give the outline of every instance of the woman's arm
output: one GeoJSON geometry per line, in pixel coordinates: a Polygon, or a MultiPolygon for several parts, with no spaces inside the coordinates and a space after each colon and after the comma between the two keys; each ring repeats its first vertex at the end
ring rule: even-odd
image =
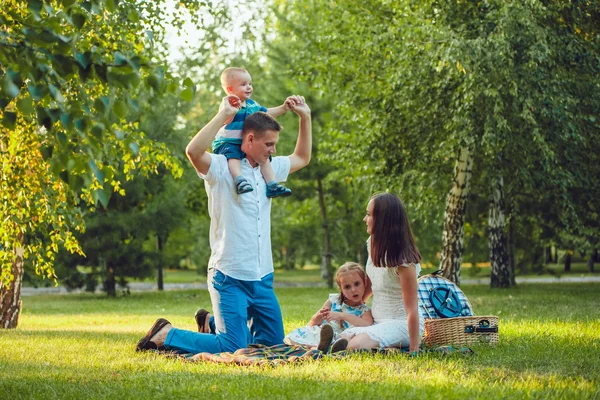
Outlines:
{"type": "Polygon", "coordinates": [[[321,324],[325,318],[324,317],[324,313],[328,312],[331,308],[331,304],[329,300],[329,298],[324,304],[321,309],[314,314],[308,324],[308,326],[317,326],[321,324]]]}
{"type": "Polygon", "coordinates": [[[409,336],[409,352],[415,352],[419,350],[421,337],[420,336],[418,306],[418,287],[415,268],[412,264],[408,267],[402,266],[398,267],[398,275],[402,291],[402,295],[405,309],[407,315],[409,336]]]}

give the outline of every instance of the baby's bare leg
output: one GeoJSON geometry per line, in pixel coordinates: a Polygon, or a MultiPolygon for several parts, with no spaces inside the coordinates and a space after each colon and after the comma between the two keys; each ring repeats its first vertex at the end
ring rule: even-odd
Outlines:
{"type": "Polygon", "coordinates": [[[234,179],[242,175],[241,168],[241,160],[239,159],[231,158],[227,160],[229,169],[231,174],[234,179]]]}
{"type": "Polygon", "coordinates": [[[283,197],[288,196],[292,194],[291,190],[280,184],[275,180],[275,173],[272,166],[270,161],[268,160],[263,164],[261,166],[261,172],[264,179],[267,185],[267,197],[271,198],[283,196],[283,197]]]}
{"type": "MultiPolygon", "coordinates": [[[[264,181],[268,184],[275,181],[275,173],[271,164],[270,160],[268,160],[263,164],[261,166],[261,171],[264,181]]],[[[240,165],[240,172],[241,170],[241,163],[240,165]]]]}
{"type": "Polygon", "coordinates": [[[228,166],[236,187],[236,194],[242,194],[253,191],[254,189],[248,180],[242,175],[241,166],[241,159],[230,158],[228,161],[228,166]]]}

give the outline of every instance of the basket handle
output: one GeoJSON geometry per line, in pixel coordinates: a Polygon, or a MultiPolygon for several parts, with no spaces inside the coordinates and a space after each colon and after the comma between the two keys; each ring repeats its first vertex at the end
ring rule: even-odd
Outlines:
{"type": "Polygon", "coordinates": [[[467,333],[496,333],[498,332],[498,327],[476,327],[472,325],[468,325],[464,327],[464,332],[467,333]]]}

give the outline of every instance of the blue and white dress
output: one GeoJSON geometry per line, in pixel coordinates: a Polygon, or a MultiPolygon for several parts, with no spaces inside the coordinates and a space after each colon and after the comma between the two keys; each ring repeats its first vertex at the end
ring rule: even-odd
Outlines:
{"type": "MultiPolygon", "coordinates": [[[[307,326],[293,330],[284,339],[284,343],[291,345],[316,346],[319,344],[321,327],[326,324],[328,324],[332,326],[334,333],[334,340],[338,339],[341,333],[345,330],[354,326],[345,321],[334,321],[330,322],[324,321],[320,326],[307,326]]],[[[358,306],[350,306],[340,301],[340,293],[329,294],[329,301],[331,305],[331,311],[336,312],[342,312],[361,317],[366,312],[371,309],[364,303],[358,306]]]]}

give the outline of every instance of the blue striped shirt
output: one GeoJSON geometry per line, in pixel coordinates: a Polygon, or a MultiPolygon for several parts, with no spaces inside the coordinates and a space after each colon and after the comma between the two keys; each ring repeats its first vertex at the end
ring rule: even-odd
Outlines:
{"type": "Polygon", "coordinates": [[[231,122],[220,129],[212,146],[213,150],[220,145],[224,143],[242,144],[242,131],[245,119],[249,116],[260,111],[267,112],[267,109],[251,99],[247,99],[244,106],[237,112],[231,122]]]}

